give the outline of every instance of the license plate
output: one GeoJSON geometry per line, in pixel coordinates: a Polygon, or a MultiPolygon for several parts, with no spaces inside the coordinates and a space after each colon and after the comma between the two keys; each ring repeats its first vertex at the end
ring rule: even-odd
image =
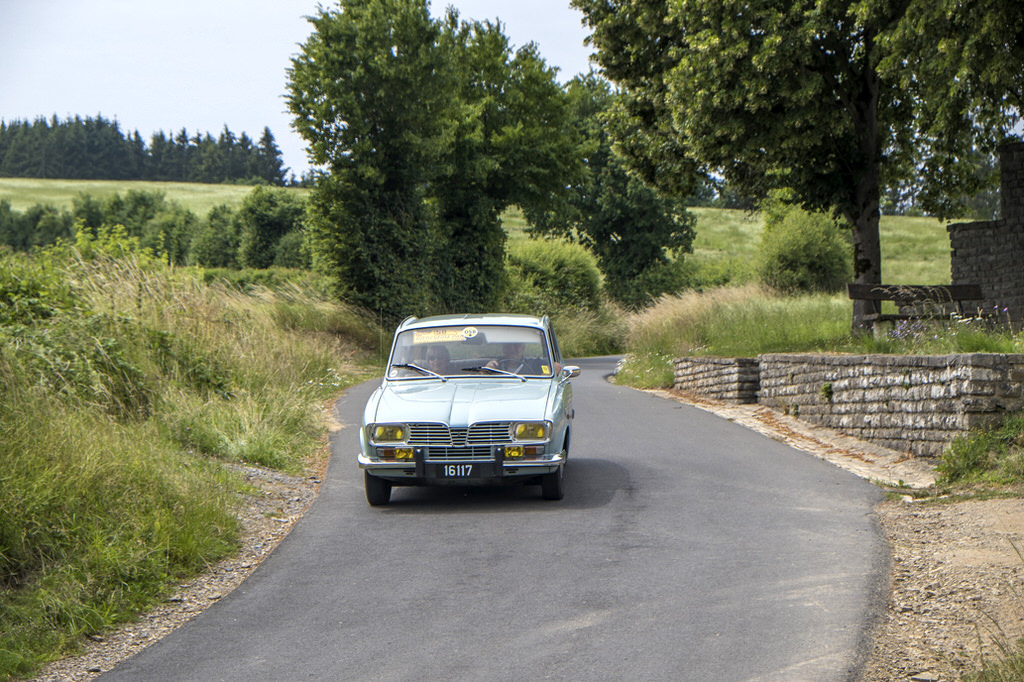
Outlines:
{"type": "Polygon", "coordinates": [[[493,464],[489,462],[469,463],[436,463],[428,464],[428,475],[437,478],[453,480],[487,478],[493,476],[493,464]]]}

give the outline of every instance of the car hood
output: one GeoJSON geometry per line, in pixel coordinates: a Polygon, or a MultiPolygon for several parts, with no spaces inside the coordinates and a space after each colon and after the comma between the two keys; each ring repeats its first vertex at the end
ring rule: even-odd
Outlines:
{"type": "Polygon", "coordinates": [[[367,421],[382,422],[440,422],[455,426],[465,426],[480,422],[551,418],[547,413],[548,396],[552,382],[532,380],[524,382],[514,379],[492,378],[480,381],[452,380],[445,382],[433,380],[388,382],[375,393],[367,410],[367,421]]]}

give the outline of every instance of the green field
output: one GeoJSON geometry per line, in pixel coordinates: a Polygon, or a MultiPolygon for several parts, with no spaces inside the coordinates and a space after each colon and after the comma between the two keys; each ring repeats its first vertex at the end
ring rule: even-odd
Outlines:
{"type": "Polygon", "coordinates": [[[206,216],[213,206],[223,204],[236,207],[254,187],[246,185],[132,181],[60,180],[17,178],[0,178],[0,200],[7,200],[13,209],[22,212],[34,205],[41,204],[70,209],[72,205],[72,200],[82,194],[87,194],[100,199],[117,194],[125,195],[130,190],[152,192],[162,192],[169,201],[177,202],[199,216],[206,216]]]}
{"type": "MultiPolygon", "coordinates": [[[[948,284],[950,280],[950,245],[945,223],[933,218],[896,216],[882,216],[880,224],[880,234],[882,253],[882,278],[884,282],[896,284],[948,284]]],[[[763,228],[763,220],[759,214],[739,210],[698,207],[687,209],[698,218],[693,254],[686,257],[701,263],[715,263],[732,262],[736,269],[750,268],[756,258],[763,228]]]]}

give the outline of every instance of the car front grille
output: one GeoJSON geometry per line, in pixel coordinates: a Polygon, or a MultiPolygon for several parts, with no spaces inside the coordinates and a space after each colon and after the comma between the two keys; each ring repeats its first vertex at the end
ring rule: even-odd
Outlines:
{"type": "Polygon", "coordinates": [[[415,446],[446,445],[451,445],[451,436],[447,425],[443,424],[426,423],[424,424],[409,424],[410,433],[408,441],[410,445],[415,446]]]}
{"type": "Polygon", "coordinates": [[[472,425],[468,428],[449,428],[446,424],[436,423],[418,423],[410,424],[409,444],[418,447],[467,447],[501,445],[510,443],[510,422],[485,422],[472,425]]]}
{"type": "Polygon", "coordinates": [[[495,459],[492,448],[488,446],[468,447],[439,447],[433,446],[426,448],[425,457],[426,461],[433,461],[442,460],[446,461],[459,460],[490,461],[495,459]]]}
{"type": "Polygon", "coordinates": [[[446,424],[434,423],[418,423],[410,424],[409,445],[425,448],[425,460],[464,460],[487,461],[495,459],[494,446],[505,445],[511,442],[510,433],[510,422],[484,422],[461,428],[449,428],[446,424]]]}

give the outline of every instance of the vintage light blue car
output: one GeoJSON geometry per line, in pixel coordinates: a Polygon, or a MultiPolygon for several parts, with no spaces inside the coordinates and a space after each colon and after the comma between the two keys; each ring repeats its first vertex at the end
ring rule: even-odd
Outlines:
{"type": "Polygon", "coordinates": [[[579,367],[563,365],[556,337],[548,319],[518,315],[453,315],[407,319],[398,326],[383,381],[366,403],[360,435],[359,467],[363,469],[366,498],[370,505],[379,506],[389,503],[393,485],[499,485],[513,483],[540,484],[544,499],[563,499],[563,473],[569,450],[574,412],[571,378],[580,375],[579,367]]]}

